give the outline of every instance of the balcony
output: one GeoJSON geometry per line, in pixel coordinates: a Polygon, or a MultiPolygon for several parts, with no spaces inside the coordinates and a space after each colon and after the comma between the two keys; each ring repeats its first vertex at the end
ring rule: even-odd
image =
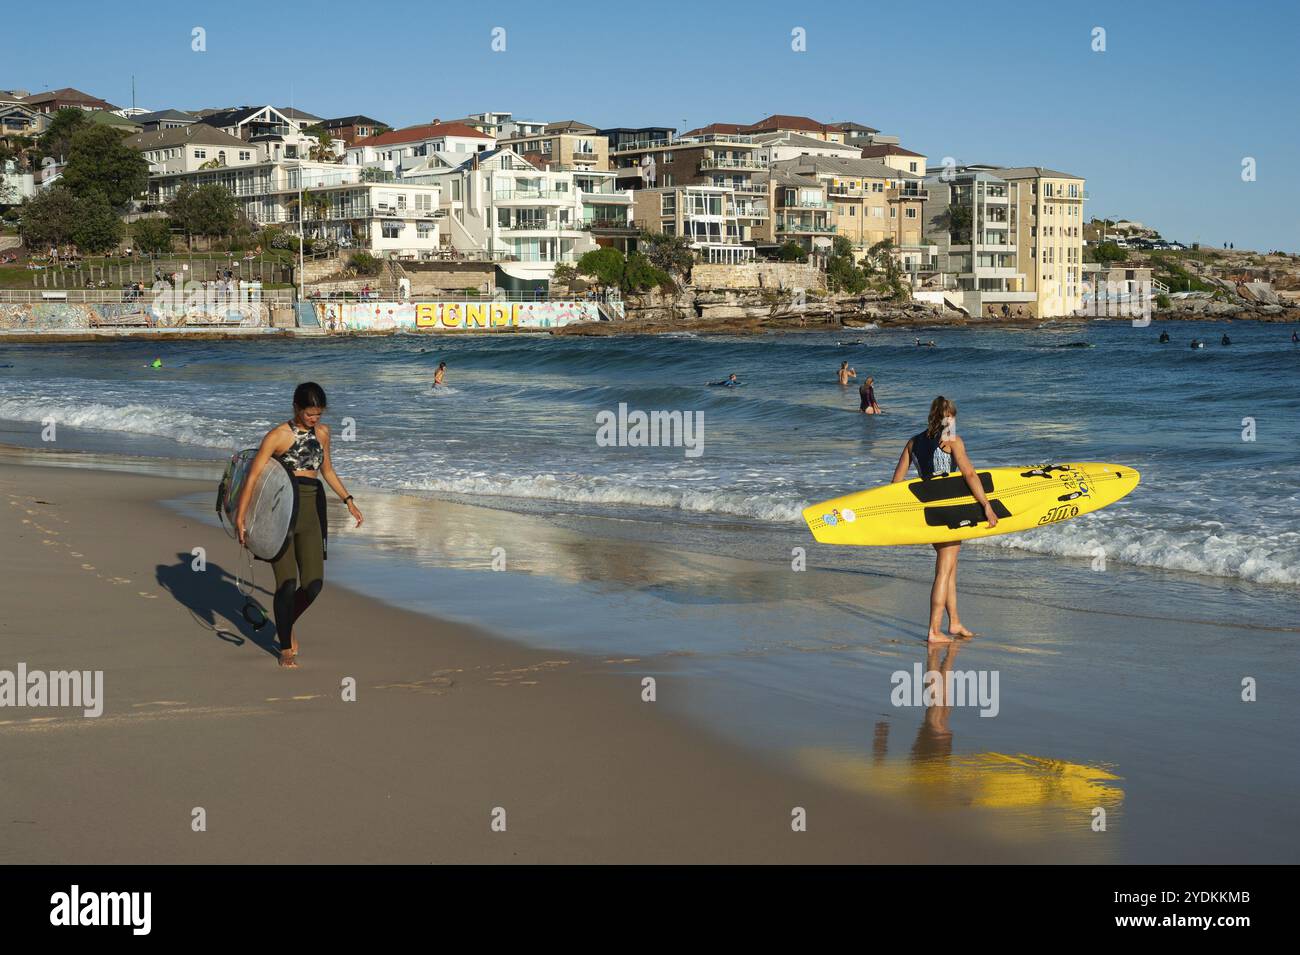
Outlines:
{"type": "Polygon", "coordinates": [[[816,199],[801,198],[792,203],[781,204],[779,208],[786,209],[811,209],[816,210],[825,209],[829,209],[833,206],[829,201],[816,199]]]}
{"type": "Polygon", "coordinates": [[[786,222],[777,222],[776,230],[778,234],[808,234],[812,235],[835,234],[837,230],[833,226],[802,222],[786,222]]]}
{"type": "Polygon", "coordinates": [[[766,164],[750,159],[743,159],[736,157],[709,157],[701,160],[699,167],[700,171],[711,170],[735,170],[739,169],[760,170],[766,170],[766,164]]]}
{"type": "Polygon", "coordinates": [[[889,201],[904,200],[920,200],[924,201],[929,199],[928,190],[923,188],[913,189],[909,189],[891,188],[886,190],[886,196],[889,201]]]}
{"type": "Polygon", "coordinates": [[[560,201],[565,202],[572,201],[574,193],[567,191],[541,190],[498,190],[493,192],[494,201],[498,203],[520,203],[560,201]]]}

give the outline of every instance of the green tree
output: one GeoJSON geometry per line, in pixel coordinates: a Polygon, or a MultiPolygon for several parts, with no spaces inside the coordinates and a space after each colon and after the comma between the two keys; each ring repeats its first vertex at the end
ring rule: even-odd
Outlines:
{"type": "Polygon", "coordinates": [[[902,268],[895,252],[893,239],[887,238],[872,245],[868,250],[861,263],[868,286],[896,300],[902,300],[909,297],[909,286],[904,280],[902,268]]]}
{"type": "Polygon", "coordinates": [[[846,237],[836,236],[832,244],[832,252],[827,261],[826,267],[827,287],[832,292],[841,292],[851,294],[860,294],[867,286],[867,276],[854,262],[852,244],[846,237]]]}
{"type": "Polygon", "coordinates": [[[25,245],[31,249],[60,245],[71,242],[79,211],[77,198],[68,190],[58,184],[25,200],[21,207],[22,217],[21,230],[25,245]]]}
{"type": "Polygon", "coordinates": [[[57,111],[51,119],[50,125],[39,138],[37,143],[43,156],[51,156],[61,160],[67,158],[70,154],[73,136],[78,132],[92,127],[93,123],[88,117],[85,111],[75,108],[65,108],[57,111]]]}
{"type": "Polygon", "coordinates": [[[780,261],[787,262],[806,262],[808,254],[800,244],[793,240],[788,240],[777,249],[777,255],[780,261]]]}
{"type": "Polygon", "coordinates": [[[623,279],[627,263],[622,251],[612,247],[604,247],[583,254],[576,264],[577,273],[590,276],[599,284],[608,287],[622,287],[623,279]]]}
{"type": "Polygon", "coordinates": [[[132,226],[134,247],[139,251],[150,254],[165,253],[171,251],[171,239],[170,224],[166,218],[150,218],[139,220],[132,226]]]}
{"type": "Polygon", "coordinates": [[[623,293],[641,292],[657,287],[669,290],[675,287],[672,276],[666,271],[656,266],[648,256],[640,252],[633,252],[628,256],[621,286],[623,293]]]}
{"type": "Polygon", "coordinates": [[[102,196],[111,207],[121,210],[146,190],[148,182],[148,163],[140,152],[126,145],[120,133],[112,127],[101,125],[92,125],[73,134],[66,168],[63,174],[63,184],[79,197],[84,199],[96,194],[102,196]]]}
{"type": "Polygon", "coordinates": [[[1128,255],[1126,251],[1113,242],[1109,241],[1088,246],[1085,250],[1085,261],[1108,265],[1114,262],[1127,260],[1128,255]]]}
{"type": "Polygon", "coordinates": [[[643,232],[638,241],[639,249],[654,267],[666,273],[671,277],[687,278],[696,259],[687,237],[660,233],[643,232]]]}
{"type": "Polygon", "coordinates": [[[77,220],[73,229],[73,240],[82,253],[101,254],[109,252],[116,248],[125,231],[124,223],[105,197],[96,192],[77,200],[77,220]]]}
{"type": "Polygon", "coordinates": [[[178,228],[189,236],[199,235],[212,237],[229,235],[234,231],[238,216],[238,205],[234,197],[225,187],[215,184],[208,184],[196,187],[187,183],[179,188],[167,208],[168,215],[178,228]]]}
{"type": "Polygon", "coordinates": [[[318,123],[303,130],[305,134],[315,137],[317,142],[308,149],[308,160],[321,162],[332,162],[336,159],[332,147],[332,138],[327,130],[318,123]]]}

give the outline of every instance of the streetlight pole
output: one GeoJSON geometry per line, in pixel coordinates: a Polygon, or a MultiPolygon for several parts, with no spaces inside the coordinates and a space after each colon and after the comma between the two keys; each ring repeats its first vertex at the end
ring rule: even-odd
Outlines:
{"type": "Polygon", "coordinates": [[[303,178],[302,161],[299,157],[297,162],[298,180],[298,202],[300,245],[299,282],[299,305],[305,301],[305,254],[304,250],[305,240],[305,219],[303,205],[303,190],[302,186],[303,178]]]}

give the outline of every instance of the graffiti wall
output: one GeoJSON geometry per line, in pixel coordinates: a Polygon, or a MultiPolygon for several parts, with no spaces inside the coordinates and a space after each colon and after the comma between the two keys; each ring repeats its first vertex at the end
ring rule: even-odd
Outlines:
{"type": "Polygon", "coordinates": [[[392,330],[423,331],[497,331],[509,328],[544,329],[582,322],[601,321],[599,306],[593,302],[555,301],[539,302],[481,302],[459,301],[419,302],[337,302],[314,302],[318,322],[326,331],[339,332],[392,330]]]}
{"type": "Polygon", "coordinates": [[[92,306],[80,304],[54,303],[34,304],[0,304],[0,329],[26,331],[64,330],[71,331],[89,329],[92,306]]]}
{"type": "Polygon", "coordinates": [[[269,305],[249,303],[172,307],[157,307],[148,303],[28,303],[24,304],[0,304],[0,329],[20,331],[75,331],[107,326],[135,326],[161,328],[174,328],[188,326],[224,326],[261,327],[269,325],[269,305]]]}

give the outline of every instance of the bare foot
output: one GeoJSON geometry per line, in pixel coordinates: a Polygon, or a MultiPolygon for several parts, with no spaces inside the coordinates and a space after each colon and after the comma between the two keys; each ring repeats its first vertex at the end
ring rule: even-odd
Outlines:
{"type": "Polygon", "coordinates": [[[953,642],[953,638],[946,634],[932,629],[928,634],[927,639],[929,643],[949,643],[953,642]]]}
{"type": "Polygon", "coordinates": [[[296,654],[294,650],[281,650],[279,658],[279,666],[283,668],[299,668],[295,658],[296,654]]]}
{"type": "Polygon", "coordinates": [[[970,638],[976,636],[976,634],[963,626],[959,624],[954,626],[950,624],[949,631],[949,636],[956,638],[970,638]]]}

